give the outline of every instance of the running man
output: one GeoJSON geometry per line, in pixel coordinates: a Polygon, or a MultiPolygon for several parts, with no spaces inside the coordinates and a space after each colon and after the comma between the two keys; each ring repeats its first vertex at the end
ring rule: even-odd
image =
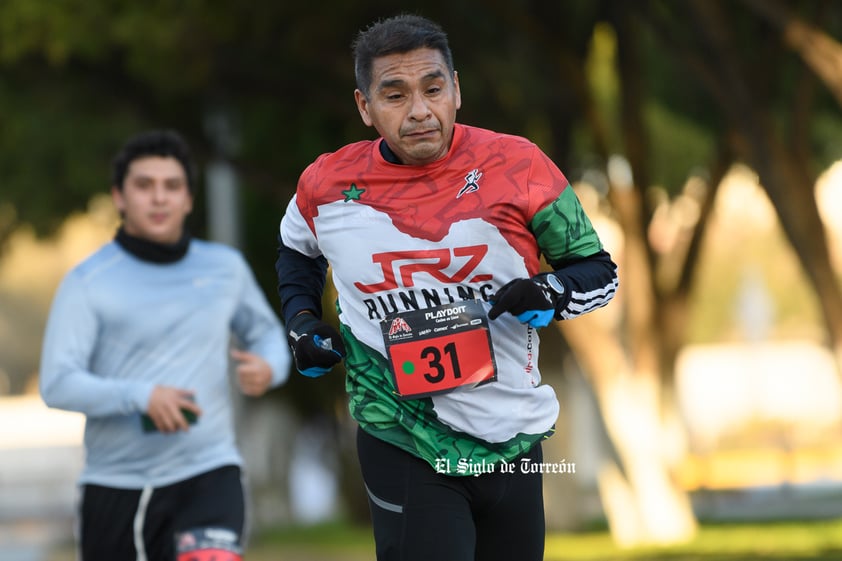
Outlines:
{"type": "Polygon", "coordinates": [[[541,474],[504,469],[508,465],[542,461],[541,442],[552,434],[560,408],[553,388],[542,384],[538,367],[539,329],[554,321],[572,318],[608,304],[617,290],[617,271],[563,173],[529,140],[454,122],[461,103],[459,83],[445,33],[437,24],[417,16],[404,15],[380,21],[360,32],[355,41],[356,105],[364,123],[374,128],[381,138],[354,143],[320,157],[305,170],[281,221],[277,264],[279,294],[297,369],[306,376],[321,376],[344,358],[351,414],[358,423],[358,456],[369,499],[378,560],[537,561],[543,558],[545,528],[541,474]],[[329,262],[338,298],[339,331],[322,320],[321,299],[329,262]],[[540,255],[549,263],[553,272],[541,272],[540,255]]]}

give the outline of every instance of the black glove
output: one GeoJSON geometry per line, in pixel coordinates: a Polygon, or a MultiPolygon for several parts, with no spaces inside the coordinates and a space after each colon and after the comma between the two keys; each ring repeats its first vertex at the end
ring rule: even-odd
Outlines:
{"type": "Polygon", "coordinates": [[[520,278],[511,281],[490,297],[490,301],[493,305],[488,314],[489,319],[493,320],[504,312],[508,312],[516,316],[521,323],[527,323],[533,327],[545,327],[550,323],[565,292],[564,287],[556,276],[550,273],[538,275],[530,279],[520,278]]]}
{"type": "Polygon", "coordinates": [[[316,378],[323,375],[344,358],[346,351],[340,335],[334,328],[320,320],[311,313],[300,313],[290,320],[288,326],[288,339],[298,371],[305,376],[316,378]]]}

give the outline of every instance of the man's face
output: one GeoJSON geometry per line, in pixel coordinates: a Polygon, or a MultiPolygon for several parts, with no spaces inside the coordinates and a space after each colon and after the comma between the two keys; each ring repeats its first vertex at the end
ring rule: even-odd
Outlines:
{"type": "Polygon", "coordinates": [[[450,148],[456,114],[461,104],[459,85],[455,73],[451,76],[443,57],[437,49],[422,48],[405,53],[388,55],[374,59],[372,67],[372,81],[368,98],[359,90],[355,90],[355,100],[363,121],[366,125],[374,127],[404,164],[421,165],[433,162],[445,156],[450,148]]]}
{"type": "Polygon", "coordinates": [[[191,212],[193,201],[188,186],[185,170],[177,159],[170,157],[149,156],[134,160],[130,165],[121,190],[112,186],[112,196],[115,206],[123,216],[123,224],[127,234],[159,243],[173,243],[179,240],[182,234],[185,217],[191,212]]]}

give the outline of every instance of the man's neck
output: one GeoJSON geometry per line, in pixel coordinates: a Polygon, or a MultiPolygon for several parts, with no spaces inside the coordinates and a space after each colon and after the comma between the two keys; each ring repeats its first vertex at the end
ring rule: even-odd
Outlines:
{"type": "Polygon", "coordinates": [[[191,237],[188,231],[184,228],[181,238],[173,243],[164,243],[156,242],[129,234],[125,231],[125,227],[121,225],[115,236],[116,242],[125,250],[141,260],[160,264],[173,263],[183,258],[188,250],[191,237]]]}
{"type": "Polygon", "coordinates": [[[381,154],[386,161],[390,163],[402,165],[403,163],[387,144],[385,139],[381,139],[379,146],[379,150],[381,154]]]}

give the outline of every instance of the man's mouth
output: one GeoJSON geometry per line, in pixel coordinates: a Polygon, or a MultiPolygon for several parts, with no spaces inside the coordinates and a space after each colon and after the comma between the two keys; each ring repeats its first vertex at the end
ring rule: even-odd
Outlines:
{"type": "Polygon", "coordinates": [[[405,134],[405,136],[413,138],[421,138],[434,135],[438,133],[438,129],[426,129],[428,130],[414,131],[405,134]]]}

